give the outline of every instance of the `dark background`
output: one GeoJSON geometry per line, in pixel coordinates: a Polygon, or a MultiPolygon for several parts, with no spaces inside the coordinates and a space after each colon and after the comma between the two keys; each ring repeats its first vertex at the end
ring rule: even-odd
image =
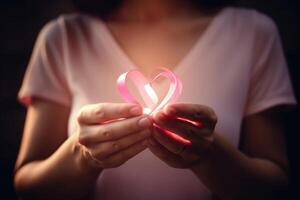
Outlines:
{"type": "MultiPolygon", "coordinates": [[[[0,199],[15,199],[12,183],[13,168],[16,156],[18,152],[26,110],[16,100],[16,96],[19,88],[38,32],[45,23],[63,13],[72,12],[73,8],[69,0],[0,0],[0,74],[1,78],[0,91],[0,105],[2,108],[0,112],[0,121],[1,125],[0,142],[0,199]]],[[[300,46],[300,23],[296,23],[300,18],[300,11],[296,4],[296,0],[292,1],[288,0],[239,0],[237,4],[248,7],[252,7],[265,13],[272,17],[275,21],[279,28],[295,91],[298,101],[300,93],[300,84],[298,79],[300,76],[299,68],[300,60],[299,56],[300,46]]],[[[299,173],[300,167],[299,163],[300,159],[298,155],[300,143],[298,134],[300,130],[296,127],[299,117],[299,110],[297,110],[286,117],[288,130],[287,132],[288,152],[291,168],[291,185],[289,193],[289,199],[300,199],[297,189],[300,177],[299,173]]]]}

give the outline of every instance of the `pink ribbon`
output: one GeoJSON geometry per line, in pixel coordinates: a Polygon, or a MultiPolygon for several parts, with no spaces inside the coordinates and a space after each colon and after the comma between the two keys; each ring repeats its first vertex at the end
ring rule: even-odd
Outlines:
{"type": "Polygon", "coordinates": [[[180,95],[182,91],[182,82],[173,72],[166,68],[159,68],[154,74],[154,78],[149,81],[143,75],[140,71],[136,70],[131,70],[120,75],[117,81],[117,86],[120,94],[125,101],[131,103],[135,103],[139,104],[136,98],[130,92],[126,85],[127,79],[131,79],[141,95],[141,96],[147,107],[146,106],[145,110],[149,110],[150,115],[155,113],[161,110],[165,106],[170,103],[175,102],[180,95]],[[155,91],[151,85],[155,80],[159,78],[159,77],[163,77],[167,78],[170,82],[169,89],[162,101],[158,103],[159,99],[155,91]]]}
{"type": "MultiPolygon", "coordinates": [[[[126,85],[127,80],[130,78],[133,82],[137,88],[141,96],[147,107],[145,109],[150,116],[164,108],[168,103],[174,103],[181,94],[182,90],[182,82],[173,72],[166,68],[159,68],[154,74],[153,78],[150,78],[150,81],[148,81],[139,70],[131,70],[120,75],[117,81],[117,85],[119,92],[123,98],[126,102],[139,104],[136,98],[130,92],[126,85]],[[151,85],[154,81],[160,77],[164,77],[169,80],[170,83],[168,91],[165,96],[160,103],[157,95],[155,91],[151,85]]],[[[184,138],[168,130],[164,129],[160,127],[154,123],[153,125],[158,128],[162,130],[168,135],[174,139],[184,144],[189,145],[191,144],[191,141],[184,138]]],[[[176,118],[179,120],[186,120],[182,118],[176,118]]]]}

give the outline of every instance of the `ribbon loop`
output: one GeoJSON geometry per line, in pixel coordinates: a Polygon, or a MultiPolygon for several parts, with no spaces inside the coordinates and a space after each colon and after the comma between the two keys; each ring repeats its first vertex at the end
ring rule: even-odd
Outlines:
{"type": "Polygon", "coordinates": [[[126,85],[126,82],[129,77],[131,79],[141,95],[141,96],[147,107],[144,109],[148,110],[150,115],[160,110],[169,103],[175,102],[180,95],[182,91],[182,83],[180,79],[170,70],[166,68],[159,68],[157,72],[154,74],[154,78],[150,81],[147,80],[140,71],[136,70],[131,70],[120,75],[117,81],[117,86],[120,94],[125,101],[131,103],[135,103],[139,104],[136,98],[130,92],[126,85]],[[169,90],[165,96],[160,103],[157,95],[154,89],[152,88],[151,83],[152,83],[161,76],[167,78],[170,82],[169,90]]]}

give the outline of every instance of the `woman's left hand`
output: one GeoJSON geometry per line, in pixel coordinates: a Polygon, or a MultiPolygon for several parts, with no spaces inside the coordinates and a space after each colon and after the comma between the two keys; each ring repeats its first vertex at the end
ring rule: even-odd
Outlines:
{"type": "Polygon", "coordinates": [[[162,111],[155,114],[153,118],[153,133],[148,145],[150,150],[158,157],[172,167],[179,168],[188,168],[201,161],[206,157],[210,148],[214,141],[214,130],[217,120],[216,115],[212,109],[206,106],[194,104],[185,104],[182,103],[178,104],[173,104],[168,106],[162,111]]]}

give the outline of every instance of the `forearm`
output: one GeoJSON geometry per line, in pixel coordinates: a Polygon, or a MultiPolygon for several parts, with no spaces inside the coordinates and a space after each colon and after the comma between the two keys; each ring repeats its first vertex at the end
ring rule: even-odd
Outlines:
{"type": "Polygon", "coordinates": [[[288,179],[286,174],[279,166],[272,162],[265,159],[251,158],[241,152],[230,144],[225,141],[227,140],[216,134],[215,142],[209,152],[205,161],[194,166],[192,170],[210,190],[220,198],[223,199],[272,199],[277,192],[287,187],[288,179]]]}
{"type": "Polygon", "coordinates": [[[100,172],[101,171],[90,167],[82,154],[81,149],[76,144],[76,138],[73,136],[66,140],[57,150],[57,151],[48,158],[40,161],[34,161],[24,165],[16,172],[15,179],[15,186],[20,196],[25,198],[34,199],[80,199],[87,195],[93,186],[100,172]]]}

